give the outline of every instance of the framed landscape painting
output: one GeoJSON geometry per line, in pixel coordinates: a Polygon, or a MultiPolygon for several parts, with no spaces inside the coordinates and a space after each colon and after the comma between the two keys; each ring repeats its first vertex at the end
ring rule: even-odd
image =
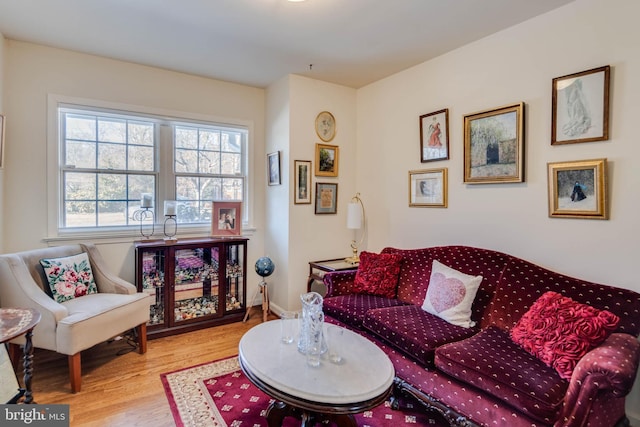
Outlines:
{"type": "Polygon", "coordinates": [[[578,161],[548,163],[549,207],[549,217],[557,217],[595,219],[608,219],[607,192],[607,159],[594,159],[578,161]]]}
{"type": "Polygon", "coordinates": [[[511,183],[524,181],[524,102],[514,104],[464,116],[464,183],[511,183]]]}
{"type": "Polygon", "coordinates": [[[338,177],[339,147],[334,145],[324,144],[316,144],[316,153],[315,160],[316,164],[315,171],[315,175],[317,176],[338,177]]]}
{"type": "Polygon", "coordinates": [[[430,161],[443,160],[449,159],[449,150],[448,109],[444,109],[432,113],[426,114],[420,116],[420,140],[421,162],[425,163],[430,161]]]}
{"type": "Polygon", "coordinates": [[[610,66],[605,66],[553,79],[552,104],[552,131],[551,144],[555,145],[607,140],[609,124],[609,100],[610,66]]]}

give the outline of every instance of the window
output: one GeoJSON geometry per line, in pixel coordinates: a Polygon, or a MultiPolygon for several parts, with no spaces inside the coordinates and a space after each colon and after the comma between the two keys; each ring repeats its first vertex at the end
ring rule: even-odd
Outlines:
{"type": "Polygon", "coordinates": [[[246,151],[248,132],[246,128],[147,115],[64,105],[58,107],[60,130],[60,212],[59,229],[64,230],[138,226],[139,222],[134,213],[140,209],[143,194],[151,194],[154,201],[155,222],[163,221],[163,200],[177,200],[177,221],[184,224],[208,224],[211,220],[212,201],[243,201],[245,193],[246,171],[246,151]]]}

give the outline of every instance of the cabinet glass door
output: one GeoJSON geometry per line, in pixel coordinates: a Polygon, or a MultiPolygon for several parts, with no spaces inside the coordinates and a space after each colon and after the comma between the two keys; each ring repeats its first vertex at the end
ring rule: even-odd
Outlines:
{"type": "Polygon", "coordinates": [[[149,326],[164,324],[165,320],[165,266],[165,250],[146,250],[142,252],[142,291],[153,296],[150,299],[150,319],[148,323],[149,326]]]}
{"type": "Polygon", "coordinates": [[[244,295],[244,282],[243,278],[244,264],[244,246],[237,244],[229,244],[227,248],[226,275],[226,304],[225,308],[226,312],[245,309],[241,303],[245,300],[244,295]]]}
{"type": "Polygon", "coordinates": [[[175,253],[174,290],[174,322],[178,323],[207,316],[216,316],[219,311],[219,284],[218,280],[219,264],[219,249],[217,245],[213,247],[188,249],[176,249],[175,253]]]}

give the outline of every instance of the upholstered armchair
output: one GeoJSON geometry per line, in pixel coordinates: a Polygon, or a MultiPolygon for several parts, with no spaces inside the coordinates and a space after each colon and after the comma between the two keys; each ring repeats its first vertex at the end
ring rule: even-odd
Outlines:
{"type": "MultiPolygon", "coordinates": [[[[0,255],[0,307],[32,308],[41,313],[41,321],[34,329],[32,341],[34,347],[45,349],[68,355],[68,360],[71,390],[75,393],[81,390],[81,352],[95,345],[135,328],[139,354],[145,353],[147,348],[146,333],[146,325],[149,319],[149,302],[147,294],[137,292],[135,286],[110,273],[98,249],[93,244],[78,244],[39,249],[11,254],[0,255]],[[40,260],[55,259],[77,255],[83,253],[87,253],[97,292],[84,294],[78,297],[67,296],[62,302],[57,302],[49,284],[49,279],[40,260]]],[[[10,352],[15,356],[20,345],[24,345],[24,336],[10,342],[10,352]]]]}

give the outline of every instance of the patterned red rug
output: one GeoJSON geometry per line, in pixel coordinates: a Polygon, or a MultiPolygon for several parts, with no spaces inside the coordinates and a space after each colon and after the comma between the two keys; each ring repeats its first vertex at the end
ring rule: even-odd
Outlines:
{"type": "MultiPolygon", "coordinates": [[[[261,427],[266,426],[265,412],[272,399],[253,385],[244,375],[240,369],[237,357],[233,357],[160,375],[177,427],[231,426],[236,427],[261,427]]],[[[388,401],[370,411],[354,416],[359,427],[395,427],[408,425],[417,426],[443,427],[448,425],[439,415],[426,411],[417,403],[402,402],[400,411],[391,409],[388,401]]],[[[292,427],[301,424],[292,418],[285,418],[284,426],[292,427]]]]}

